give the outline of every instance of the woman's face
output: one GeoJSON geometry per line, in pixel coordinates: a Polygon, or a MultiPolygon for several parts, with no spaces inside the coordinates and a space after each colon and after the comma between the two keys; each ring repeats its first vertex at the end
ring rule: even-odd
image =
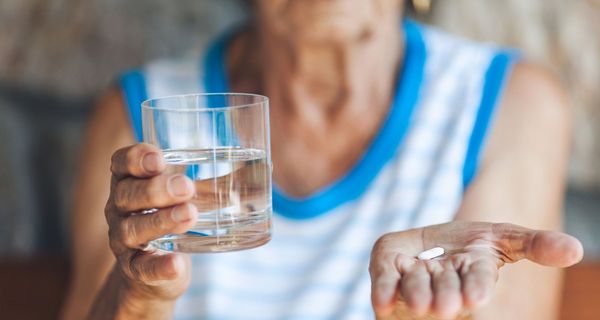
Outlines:
{"type": "Polygon", "coordinates": [[[403,0],[256,0],[256,4],[260,23],[272,32],[289,38],[312,42],[348,42],[368,36],[378,23],[384,23],[395,22],[399,24],[402,14],[403,0]]]}

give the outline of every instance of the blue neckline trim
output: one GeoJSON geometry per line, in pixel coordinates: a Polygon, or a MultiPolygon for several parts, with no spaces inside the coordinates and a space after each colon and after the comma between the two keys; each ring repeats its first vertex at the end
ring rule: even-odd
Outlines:
{"type": "Polygon", "coordinates": [[[146,84],[142,70],[131,70],[123,74],[120,79],[120,83],[124,93],[131,122],[133,126],[135,139],[139,142],[143,141],[142,119],[141,110],[141,102],[145,101],[148,97],[146,88],[146,84]]]}
{"type": "MultiPolygon", "coordinates": [[[[423,74],[426,55],[425,46],[419,25],[411,21],[407,21],[403,24],[406,38],[406,47],[404,63],[397,84],[396,91],[388,117],[379,132],[361,160],[343,177],[329,186],[308,197],[300,199],[292,198],[273,186],[273,206],[276,213],[285,217],[293,219],[307,219],[315,217],[333,209],[338,206],[356,199],[361,196],[388,161],[393,158],[408,129],[414,108],[417,102],[423,74]]],[[[228,92],[229,88],[225,61],[227,46],[232,36],[233,32],[228,32],[214,42],[208,50],[203,63],[205,74],[204,85],[207,92],[228,92]]]]}
{"type": "Polygon", "coordinates": [[[481,101],[478,110],[472,132],[470,137],[462,173],[463,177],[463,190],[466,190],[476,175],[479,165],[483,145],[485,140],[502,91],[508,79],[513,62],[518,55],[514,52],[502,51],[496,54],[491,61],[485,76],[484,84],[481,101]]]}
{"type": "MultiPolygon", "coordinates": [[[[406,38],[406,48],[403,66],[398,80],[395,94],[388,117],[369,148],[355,166],[342,178],[312,195],[301,199],[297,199],[287,195],[273,186],[273,206],[276,213],[282,216],[293,219],[309,219],[325,213],[344,203],[354,200],[361,196],[389,160],[393,158],[409,127],[412,114],[418,99],[423,75],[426,52],[419,24],[407,20],[403,26],[406,38]]],[[[229,92],[226,64],[226,55],[227,45],[234,32],[229,32],[212,43],[204,58],[203,64],[205,77],[204,84],[206,92],[229,92]]]]}

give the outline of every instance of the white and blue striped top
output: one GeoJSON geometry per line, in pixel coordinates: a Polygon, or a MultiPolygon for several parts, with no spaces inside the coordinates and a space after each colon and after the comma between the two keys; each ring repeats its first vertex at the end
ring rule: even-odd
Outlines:
{"type": "MultiPolygon", "coordinates": [[[[407,20],[403,25],[406,38],[405,58],[389,114],[370,146],[355,166],[342,178],[309,197],[298,199],[292,198],[273,187],[274,233],[271,242],[260,248],[239,252],[193,256],[193,278],[190,288],[177,303],[175,319],[370,319],[374,317],[370,302],[370,282],[368,271],[370,251],[376,239],[384,233],[451,221],[460,205],[465,189],[476,174],[478,160],[497,102],[514,60],[514,55],[489,44],[476,44],[407,20]]],[[[140,102],[146,98],[188,93],[229,91],[224,59],[230,33],[215,40],[205,51],[176,59],[161,60],[125,74],[121,80],[136,137],[141,140],[140,102]]]]}

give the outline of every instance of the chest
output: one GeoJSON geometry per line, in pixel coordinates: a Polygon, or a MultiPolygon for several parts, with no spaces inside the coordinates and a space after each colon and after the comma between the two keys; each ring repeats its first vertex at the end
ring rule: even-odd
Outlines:
{"type": "Polygon", "coordinates": [[[324,116],[322,121],[310,123],[299,121],[286,115],[285,112],[277,112],[277,105],[272,105],[271,135],[272,153],[274,168],[273,176],[277,185],[288,193],[294,196],[306,196],[326,187],[340,179],[358,163],[373,140],[380,128],[383,116],[376,113],[343,117],[337,120],[328,119],[324,116]]]}

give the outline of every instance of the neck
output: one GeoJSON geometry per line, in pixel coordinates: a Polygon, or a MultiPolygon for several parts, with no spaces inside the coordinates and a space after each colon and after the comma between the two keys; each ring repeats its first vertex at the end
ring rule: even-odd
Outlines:
{"type": "Polygon", "coordinates": [[[362,37],[351,41],[323,43],[308,42],[301,39],[286,39],[259,29],[259,41],[261,41],[264,91],[277,100],[284,101],[278,108],[286,108],[289,113],[302,117],[320,117],[325,114],[329,117],[352,111],[361,111],[366,108],[372,109],[375,104],[387,109],[391,98],[396,75],[400,61],[403,43],[401,30],[396,23],[383,24],[362,37]]]}
{"type": "Polygon", "coordinates": [[[271,135],[273,162],[279,164],[273,174],[280,187],[294,195],[306,195],[343,175],[360,156],[370,142],[385,118],[391,103],[397,73],[402,61],[403,35],[396,20],[389,23],[383,22],[363,38],[347,43],[310,43],[297,39],[282,38],[258,27],[234,40],[228,56],[229,71],[232,88],[237,91],[258,92],[270,97],[271,135]]]}

